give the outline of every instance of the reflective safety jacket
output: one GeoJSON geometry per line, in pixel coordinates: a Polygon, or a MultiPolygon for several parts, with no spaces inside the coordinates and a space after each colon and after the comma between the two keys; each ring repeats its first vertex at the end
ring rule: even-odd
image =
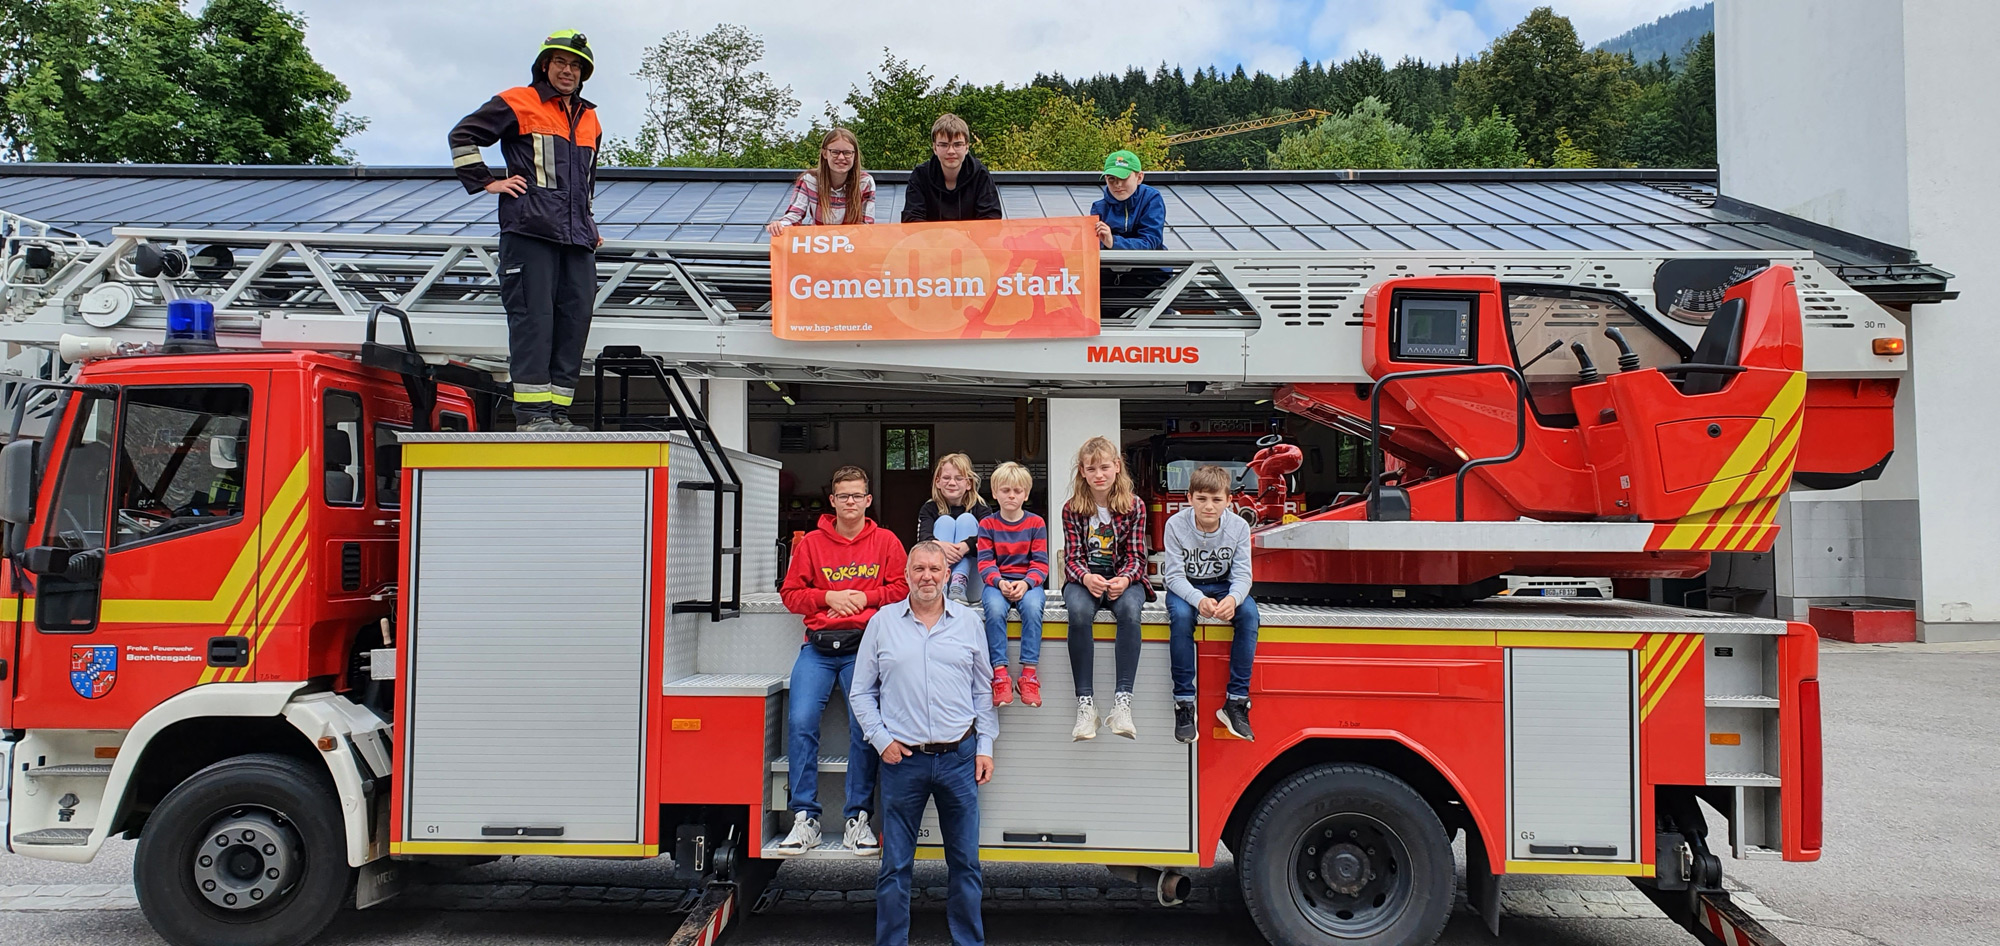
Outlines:
{"type": "Polygon", "coordinates": [[[508,174],[521,176],[528,185],[523,197],[499,195],[500,230],[560,243],[594,247],[598,238],[591,207],[601,131],[592,102],[571,95],[566,109],[564,97],[542,78],[531,84],[502,91],[453,127],[449,139],[456,174],[469,193],[477,193],[495,179],[478,150],[499,141],[508,174]]]}

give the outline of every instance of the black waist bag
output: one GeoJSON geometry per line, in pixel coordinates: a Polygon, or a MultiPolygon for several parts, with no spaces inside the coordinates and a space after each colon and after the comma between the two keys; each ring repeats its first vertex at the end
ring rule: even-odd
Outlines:
{"type": "Polygon", "coordinates": [[[858,651],[858,647],[864,633],[863,629],[824,629],[807,631],[807,640],[816,651],[825,655],[835,656],[852,655],[858,651]]]}

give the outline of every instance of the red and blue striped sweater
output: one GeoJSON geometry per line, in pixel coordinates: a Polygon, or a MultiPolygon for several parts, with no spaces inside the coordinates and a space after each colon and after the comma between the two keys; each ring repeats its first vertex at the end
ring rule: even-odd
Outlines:
{"type": "Polygon", "coordinates": [[[1031,587],[1047,586],[1050,568],[1047,543],[1048,533],[1045,520],[1037,514],[1025,511],[1020,521],[1009,523],[996,512],[981,519],[977,553],[980,580],[986,585],[996,586],[1000,580],[1026,580],[1031,587]]]}

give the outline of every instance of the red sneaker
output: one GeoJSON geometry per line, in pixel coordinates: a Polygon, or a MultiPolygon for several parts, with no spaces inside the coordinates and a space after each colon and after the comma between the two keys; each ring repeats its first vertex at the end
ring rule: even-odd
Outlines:
{"type": "Polygon", "coordinates": [[[1032,707],[1038,707],[1042,705],[1038,677],[1036,667],[1032,666],[1026,666],[1021,670],[1020,681],[1020,694],[1022,702],[1026,705],[1032,707]]]}
{"type": "Polygon", "coordinates": [[[994,668],[993,683],[993,701],[995,706],[1001,706],[1011,704],[1014,700],[1013,686],[1010,680],[1007,668],[1003,666],[998,666],[994,668]]]}

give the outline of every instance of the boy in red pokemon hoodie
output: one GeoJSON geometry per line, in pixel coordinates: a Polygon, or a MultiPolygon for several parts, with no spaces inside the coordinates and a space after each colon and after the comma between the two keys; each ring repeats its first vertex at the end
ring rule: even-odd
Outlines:
{"type": "MultiPolygon", "coordinates": [[[[871,502],[867,472],[855,466],[843,466],[832,474],[829,498],[835,513],[822,516],[817,530],[804,536],[793,550],[781,595],[788,609],[804,618],[805,640],[790,676],[788,704],[788,742],[790,805],[795,814],[790,834],[778,845],[778,854],[790,856],[815,848],[820,842],[817,759],[822,715],[834,686],[850,694],[856,654],[869,620],[879,608],[907,598],[906,552],[900,540],[865,516],[871,502]]],[[[844,848],[859,856],[879,856],[880,846],[870,826],[867,807],[876,783],[879,758],[849,710],[850,744],[846,777],[844,848]]]]}

